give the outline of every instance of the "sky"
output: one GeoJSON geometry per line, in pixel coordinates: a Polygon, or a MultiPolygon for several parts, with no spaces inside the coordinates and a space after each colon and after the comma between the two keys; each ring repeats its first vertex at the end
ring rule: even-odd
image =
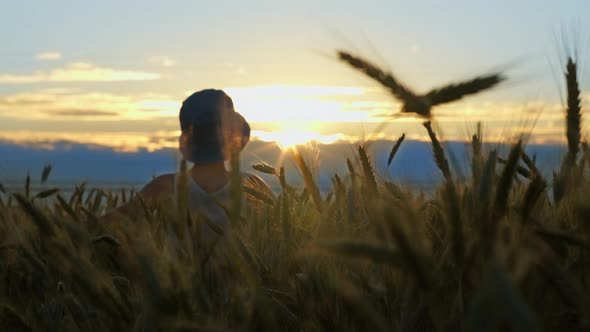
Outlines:
{"type": "Polygon", "coordinates": [[[584,65],[589,58],[590,30],[582,15],[590,11],[590,2],[585,1],[271,1],[20,1],[5,2],[0,18],[0,141],[21,144],[33,144],[50,149],[58,142],[108,146],[118,151],[155,150],[176,146],[179,131],[177,114],[182,100],[195,91],[206,88],[222,88],[233,98],[236,109],[251,123],[253,140],[276,141],[284,146],[315,140],[325,143],[374,138],[397,138],[403,133],[414,140],[427,137],[419,119],[404,117],[390,121],[387,127],[376,130],[385,117],[399,112],[400,105],[374,82],[338,61],[335,50],[342,49],[360,55],[388,69],[418,92],[497,70],[503,70],[509,79],[496,89],[433,110],[439,133],[446,140],[466,140],[480,120],[490,141],[509,140],[524,131],[537,143],[563,142],[563,64],[568,54],[576,54],[579,60],[583,97],[590,100],[590,90],[584,65]]]}

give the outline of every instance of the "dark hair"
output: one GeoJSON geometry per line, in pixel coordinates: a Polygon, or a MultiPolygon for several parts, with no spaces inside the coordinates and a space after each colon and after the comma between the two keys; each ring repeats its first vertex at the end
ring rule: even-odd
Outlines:
{"type": "Polygon", "coordinates": [[[187,98],[183,103],[179,113],[180,127],[183,132],[190,133],[189,145],[190,155],[188,160],[197,163],[208,163],[222,161],[228,159],[227,153],[231,143],[235,141],[241,151],[250,138],[250,127],[243,117],[235,111],[232,99],[222,90],[208,89],[196,92],[187,98]]]}

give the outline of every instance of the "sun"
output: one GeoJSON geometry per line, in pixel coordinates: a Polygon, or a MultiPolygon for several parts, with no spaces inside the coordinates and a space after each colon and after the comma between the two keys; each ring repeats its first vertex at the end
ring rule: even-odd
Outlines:
{"type": "Polygon", "coordinates": [[[291,149],[297,146],[313,142],[324,144],[331,144],[343,138],[341,134],[326,135],[322,135],[316,132],[295,130],[281,130],[272,132],[256,131],[253,133],[255,137],[263,141],[270,142],[274,142],[284,151],[291,149]]]}

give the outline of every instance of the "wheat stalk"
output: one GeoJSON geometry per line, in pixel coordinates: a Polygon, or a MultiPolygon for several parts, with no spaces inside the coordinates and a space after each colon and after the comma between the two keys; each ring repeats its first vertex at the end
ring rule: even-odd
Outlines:
{"type": "Polygon", "coordinates": [[[506,213],[508,200],[510,196],[510,191],[514,176],[518,169],[518,162],[522,153],[522,142],[520,141],[515,145],[513,146],[499,180],[496,192],[494,206],[494,215],[496,219],[500,218],[506,213]]]}
{"type": "Polygon", "coordinates": [[[436,164],[443,174],[444,178],[448,181],[452,181],[452,177],[449,166],[448,161],[446,158],[443,147],[437,138],[432,128],[430,120],[423,123],[423,125],[427,131],[432,143],[433,151],[434,156],[436,164]]]}
{"type": "Polygon", "coordinates": [[[43,184],[46,182],[50,174],[52,169],[52,165],[50,164],[45,164],[42,171],[41,182],[43,184]]]}
{"type": "Polygon", "coordinates": [[[569,164],[574,164],[579,150],[581,133],[580,135],[581,127],[581,104],[580,91],[577,76],[577,64],[570,58],[568,58],[565,75],[567,90],[567,103],[566,120],[567,128],[568,154],[569,164]]]}
{"type": "Polygon", "coordinates": [[[405,134],[404,132],[397,141],[395,145],[393,147],[388,157],[387,166],[389,166],[393,160],[397,152],[405,138],[405,134]]]}
{"type": "Polygon", "coordinates": [[[365,149],[362,145],[358,145],[358,151],[365,178],[368,194],[373,195],[377,193],[377,185],[375,176],[374,171],[365,149]]]}
{"type": "Polygon", "coordinates": [[[302,157],[296,149],[292,152],[297,165],[301,172],[304,180],[305,185],[312,198],[312,199],[317,210],[321,212],[322,210],[322,202],[319,190],[314,180],[310,170],[306,163],[302,157]]]}

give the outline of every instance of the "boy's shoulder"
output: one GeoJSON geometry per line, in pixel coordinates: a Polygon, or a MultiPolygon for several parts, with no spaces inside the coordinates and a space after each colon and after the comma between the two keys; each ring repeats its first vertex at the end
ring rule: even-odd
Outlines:
{"type": "Polygon", "coordinates": [[[170,173],[166,174],[163,174],[155,177],[152,181],[157,186],[163,189],[166,188],[173,188],[174,184],[175,178],[178,175],[175,173],[170,173]]]}
{"type": "Polygon", "coordinates": [[[175,176],[174,172],[169,174],[163,174],[155,177],[147,184],[144,187],[141,191],[141,193],[144,197],[151,198],[156,198],[159,196],[165,196],[170,193],[174,192],[174,186],[175,176]]]}

